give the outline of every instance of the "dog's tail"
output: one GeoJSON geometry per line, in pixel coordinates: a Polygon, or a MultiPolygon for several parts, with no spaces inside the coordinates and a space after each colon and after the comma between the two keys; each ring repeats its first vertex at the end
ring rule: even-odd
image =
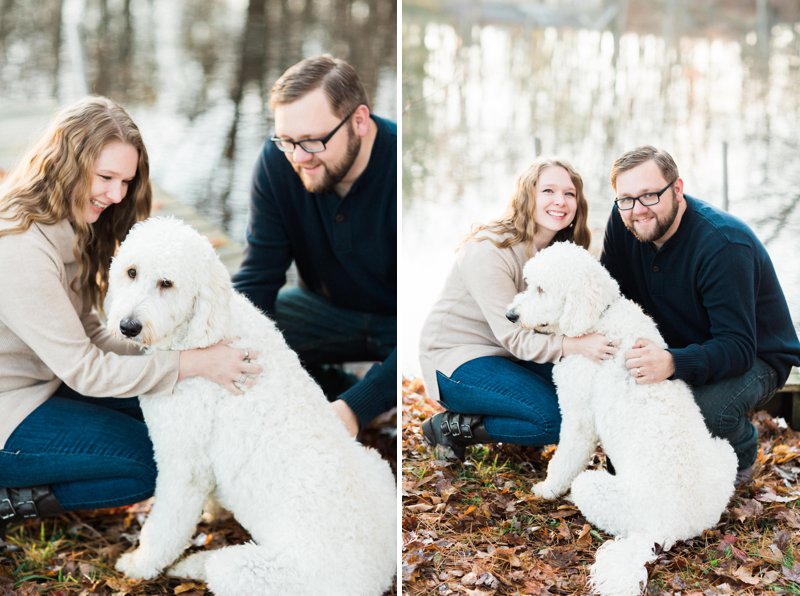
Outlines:
{"type": "Polygon", "coordinates": [[[647,571],[644,565],[657,559],[654,549],[655,540],[639,535],[632,535],[627,537],[614,539],[603,544],[596,553],[596,560],[591,569],[590,584],[595,593],[605,596],[638,596],[647,583],[647,571]]]}

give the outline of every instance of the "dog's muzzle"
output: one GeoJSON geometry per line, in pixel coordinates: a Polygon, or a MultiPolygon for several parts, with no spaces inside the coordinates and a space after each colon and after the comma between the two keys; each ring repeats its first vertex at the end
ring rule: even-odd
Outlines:
{"type": "Polygon", "coordinates": [[[120,321],[120,330],[123,335],[129,338],[133,338],[137,336],[142,331],[142,325],[137,319],[127,318],[120,321]]]}
{"type": "Polygon", "coordinates": [[[517,322],[519,318],[519,314],[512,310],[508,310],[510,311],[507,311],[505,316],[510,322],[515,323],[517,322]]]}

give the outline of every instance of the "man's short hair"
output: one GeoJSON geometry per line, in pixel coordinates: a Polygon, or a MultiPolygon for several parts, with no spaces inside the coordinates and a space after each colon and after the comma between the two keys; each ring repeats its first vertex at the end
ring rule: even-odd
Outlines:
{"type": "Polygon", "coordinates": [[[611,169],[610,176],[610,181],[612,186],[616,191],[616,180],[619,174],[634,168],[648,161],[653,160],[659,168],[666,181],[671,181],[677,179],[679,175],[677,166],[671,155],[667,152],[648,145],[649,146],[641,146],[627,152],[618,158],[614,163],[611,169]]]}
{"type": "Polygon", "coordinates": [[[320,87],[325,92],[333,112],[337,117],[343,117],[362,104],[369,106],[366,92],[354,68],[343,60],[325,54],[320,56],[307,58],[290,67],[275,83],[271,90],[269,105],[273,111],[277,106],[294,102],[320,87]]]}

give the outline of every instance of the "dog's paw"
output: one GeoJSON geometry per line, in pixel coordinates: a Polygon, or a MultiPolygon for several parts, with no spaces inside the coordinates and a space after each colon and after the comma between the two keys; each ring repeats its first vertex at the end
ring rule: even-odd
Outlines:
{"type": "Polygon", "coordinates": [[[559,491],[552,486],[545,480],[536,484],[532,488],[532,492],[541,499],[552,500],[558,498],[564,491],[559,491]]]}
{"type": "Polygon", "coordinates": [[[172,577],[207,581],[205,570],[205,563],[212,552],[206,551],[203,551],[193,554],[176,563],[165,570],[166,575],[172,577]]]}
{"type": "Polygon", "coordinates": [[[149,563],[143,555],[140,548],[131,552],[123,554],[118,560],[115,566],[117,570],[123,573],[128,577],[138,579],[151,579],[159,575],[160,569],[149,563]]]}

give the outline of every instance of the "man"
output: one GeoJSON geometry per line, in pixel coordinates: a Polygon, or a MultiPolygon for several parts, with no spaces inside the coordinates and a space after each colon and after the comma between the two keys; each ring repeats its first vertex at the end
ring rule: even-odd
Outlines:
{"type": "Polygon", "coordinates": [[[655,383],[667,379],[682,379],[693,387],[695,397],[711,433],[729,440],[739,459],[738,485],[750,480],[757,451],[757,433],[747,414],[768,400],[786,381],[792,366],[800,365],[800,346],[780,284],[766,249],[747,225],[725,212],[685,194],[677,166],[669,153],[646,145],[622,155],[611,168],[611,184],[618,195],[607,225],[601,261],[618,282],[624,295],[640,304],[655,320],[669,347],[665,350],[648,341],[640,340],[626,355],[626,366],[638,383],[655,383]]]}
{"type": "Polygon", "coordinates": [[[371,114],[366,93],[354,69],[345,62],[326,55],[303,60],[286,71],[272,87],[270,100],[275,122],[275,135],[265,143],[255,168],[251,193],[251,209],[243,264],[234,277],[234,286],[274,319],[287,341],[333,401],[332,406],[353,435],[371,419],[396,405],[396,173],[397,141],[396,124],[371,114]],[[356,361],[378,361],[358,383],[331,365],[356,361]],[[298,287],[281,289],[293,260],[300,278],[298,287]]]}

